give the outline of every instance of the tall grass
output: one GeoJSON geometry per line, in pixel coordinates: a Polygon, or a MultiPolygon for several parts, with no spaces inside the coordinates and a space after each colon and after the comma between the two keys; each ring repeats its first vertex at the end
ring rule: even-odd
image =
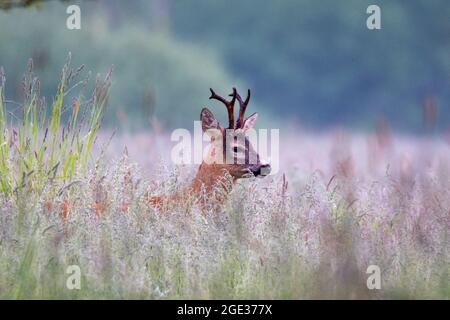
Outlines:
{"type": "Polygon", "coordinates": [[[63,68],[56,95],[50,108],[45,104],[45,99],[40,97],[40,82],[33,72],[33,61],[29,61],[27,74],[24,76],[22,84],[24,101],[19,108],[21,112],[17,115],[7,110],[4,97],[5,78],[2,71],[0,87],[0,184],[2,193],[8,196],[21,191],[42,192],[45,186],[50,186],[55,179],[63,182],[70,181],[78,171],[85,171],[87,166],[93,142],[100,127],[101,120],[107,100],[110,83],[110,72],[104,80],[97,79],[92,96],[85,101],[81,95],[74,98],[73,102],[66,102],[67,94],[77,86],[86,86],[86,79],[69,87],[76,80],[83,68],[71,69],[71,55],[69,54],[67,61],[63,68]],[[84,112],[80,116],[80,109],[84,112]],[[63,116],[68,120],[64,121],[63,116]]]}
{"type": "MultiPolygon", "coordinates": [[[[35,259],[42,241],[38,234],[42,231],[40,208],[47,212],[54,211],[56,217],[65,219],[74,200],[68,196],[69,189],[77,183],[77,179],[84,176],[95,159],[91,155],[91,150],[101,124],[111,82],[111,70],[104,79],[97,78],[90,95],[84,98],[83,93],[89,86],[89,75],[80,80],[84,65],[72,70],[71,63],[70,53],[63,67],[56,93],[50,106],[46,104],[45,98],[40,96],[40,83],[33,71],[33,61],[29,59],[27,72],[24,76],[21,85],[23,99],[22,103],[6,100],[4,95],[6,80],[4,69],[0,69],[0,192],[3,210],[1,214],[2,224],[1,267],[14,266],[8,281],[13,281],[15,285],[4,291],[5,277],[0,281],[0,295],[4,298],[23,298],[41,294],[33,289],[37,284],[35,259]],[[21,248],[10,252],[3,241],[9,232],[13,232],[21,248]],[[78,91],[77,96],[72,93],[78,91]]],[[[45,268],[50,272],[55,269],[55,265],[51,263],[45,268]]],[[[47,278],[52,282],[54,275],[48,274],[47,278]]]]}
{"type": "MultiPolygon", "coordinates": [[[[47,113],[44,102],[38,93],[39,83],[32,71],[32,63],[24,79],[25,99],[17,114],[7,106],[10,102],[3,96],[5,81],[1,83],[1,125],[0,299],[47,298],[145,298],[149,299],[188,298],[276,298],[283,299],[316,298],[374,299],[387,298],[450,298],[450,214],[449,163],[448,146],[414,139],[411,146],[393,139],[369,139],[366,158],[360,144],[351,144],[352,135],[315,136],[298,141],[298,135],[284,136],[282,141],[299,147],[283,149],[283,175],[240,181],[234,187],[224,207],[204,212],[190,202],[176,204],[167,214],[158,214],[144,202],[145,193],[164,194],[179,190],[191,179],[196,168],[171,168],[164,163],[150,175],[145,175],[126,149],[113,159],[93,156],[110,84],[110,74],[102,81],[98,80],[87,99],[80,91],[71,100],[67,97],[77,89],[87,89],[86,80],[75,82],[82,69],[70,69],[70,56],[61,76],[56,95],[47,113]],[[366,285],[368,266],[374,264],[381,268],[382,290],[369,290],[366,285]],[[81,270],[81,290],[70,290],[66,285],[69,265],[78,265],[81,270]]],[[[144,156],[141,146],[134,137],[129,147],[144,156]]],[[[152,152],[171,152],[166,146],[152,152]]],[[[149,134],[145,140],[156,139],[149,134]]]]}

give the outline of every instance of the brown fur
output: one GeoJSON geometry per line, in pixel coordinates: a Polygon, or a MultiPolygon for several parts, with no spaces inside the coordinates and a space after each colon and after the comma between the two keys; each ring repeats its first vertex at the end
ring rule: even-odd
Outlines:
{"type": "Polygon", "coordinates": [[[220,208],[231,190],[236,179],[243,178],[250,174],[264,176],[270,170],[270,166],[262,164],[258,155],[245,135],[246,131],[252,127],[256,120],[257,114],[253,114],[244,120],[244,113],[250,97],[250,90],[244,103],[234,87],[232,101],[228,101],[214,93],[211,88],[211,99],[217,99],[225,104],[229,113],[230,130],[232,135],[219,125],[213,114],[207,108],[203,108],[200,116],[203,131],[211,137],[211,147],[207,156],[208,162],[204,160],[190,186],[179,192],[165,196],[154,196],[146,195],[146,200],[149,205],[160,211],[167,211],[172,209],[177,205],[181,205],[187,209],[191,207],[193,203],[198,203],[204,211],[210,208],[220,208]],[[236,125],[234,124],[233,109],[236,99],[241,104],[239,118],[236,125]],[[234,163],[229,164],[225,163],[227,152],[233,155],[234,163]],[[255,163],[251,163],[250,159],[256,159],[255,163]]]}
{"type": "Polygon", "coordinates": [[[232,186],[236,180],[233,176],[230,180],[230,174],[225,165],[207,164],[203,162],[200,166],[198,171],[190,186],[189,186],[181,191],[169,195],[157,196],[146,196],[146,200],[149,205],[160,211],[168,211],[179,205],[186,208],[190,208],[195,203],[199,204],[203,211],[207,210],[212,204],[220,207],[226,199],[226,195],[232,190],[232,186]]]}

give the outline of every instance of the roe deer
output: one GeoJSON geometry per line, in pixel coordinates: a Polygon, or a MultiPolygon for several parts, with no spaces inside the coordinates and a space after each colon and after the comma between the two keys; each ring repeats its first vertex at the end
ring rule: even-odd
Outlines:
{"type": "Polygon", "coordinates": [[[231,191],[231,187],[237,179],[253,176],[265,176],[269,174],[271,169],[270,165],[262,163],[258,154],[254,149],[245,133],[253,126],[257,118],[257,112],[244,119],[245,112],[250,99],[250,89],[244,102],[234,87],[229,101],[218,95],[210,88],[211,94],[210,99],[214,99],[223,103],[227,107],[229,124],[227,129],[222,128],[210,110],[205,107],[201,110],[200,118],[203,132],[209,136],[211,143],[194,179],[186,189],[168,196],[146,196],[147,203],[156,208],[165,211],[173,207],[177,203],[190,204],[194,201],[198,201],[203,210],[210,204],[220,206],[226,198],[227,194],[231,191]],[[234,106],[236,99],[240,104],[239,115],[236,124],[234,120],[234,106]],[[218,189],[225,192],[214,192],[218,189]]]}

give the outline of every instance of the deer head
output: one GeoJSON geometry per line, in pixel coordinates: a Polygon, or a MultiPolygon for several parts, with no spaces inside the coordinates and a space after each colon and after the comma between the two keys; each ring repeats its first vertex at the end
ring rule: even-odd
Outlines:
{"type": "MultiPolygon", "coordinates": [[[[209,204],[214,203],[219,206],[225,201],[221,194],[211,194],[217,184],[223,186],[223,179],[225,172],[232,176],[234,183],[236,179],[253,176],[265,176],[269,174],[271,169],[270,165],[262,163],[259,154],[256,152],[246,134],[253,127],[258,115],[254,113],[245,119],[245,112],[250,99],[250,89],[244,102],[234,87],[229,101],[218,95],[211,89],[210,99],[217,99],[227,107],[229,124],[228,128],[222,128],[210,110],[206,107],[202,109],[200,117],[203,131],[210,137],[211,143],[207,152],[191,185],[182,191],[166,196],[152,196],[146,193],[146,202],[153,207],[163,211],[169,210],[177,203],[189,203],[193,199],[197,199],[203,208],[210,208],[209,204]],[[234,122],[234,105],[237,99],[240,105],[238,121],[234,122]],[[206,191],[206,195],[202,191],[206,191]]],[[[230,190],[227,186],[226,191],[230,190]]]]}
{"type": "Polygon", "coordinates": [[[232,94],[230,94],[231,100],[228,100],[218,95],[210,88],[211,94],[210,99],[214,99],[223,103],[227,107],[229,124],[228,128],[222,128],[211,111],[206,107],[202,109],[200,117],[202,125],[202,130],[207,133],[211,140],[211,143],[202,164],[204,166],[228,171],[231,176],[236,179],[251,176],[267,176],[270,172],[270,165],[261,162],[259,154],[255,151],[246,134],[247,131],[252,128],[257,118],[257,113],[254,113],[245,119],[245,112],[250,99],[250,89],[244,102],[234,87],[232,94]],[[234,117],[234,105],[237,99],[240,106],[238,119],[235,124],[234,117]]]}

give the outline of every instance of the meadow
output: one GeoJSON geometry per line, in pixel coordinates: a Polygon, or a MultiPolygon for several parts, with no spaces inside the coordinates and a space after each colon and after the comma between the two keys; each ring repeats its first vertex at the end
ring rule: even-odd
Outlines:
{"type": "Polygon", "coordinates": [[[72,69],[69,60],[63,70],[57,92],[49,107],[39,94],[39,82],[33,72],[32,61],[23,81],[24,103],[16,106],[2,95],[6,80],[0,75],[0,299],[221,299],[337,299],[418,299],[450,299],[450,186],[450,143],[441,135],[415,137],[398,134],[383,125],[372,133],[355,133],[342,128],[323,132],[313,132],[292,126],[280,131],[280,172],[262,179],[252,178],[236,183],[222,211],[203,212],[197,207],[180,204],[168,213],[160,214],[146,204],[145,193],[166,194],[179,190],[189,183],[195,173],[196,166],[172,166],[166,157],[170,153],[169,132],[154,129],[143,132],[114,134],[100,125],[106,112],[111,74],[97,79],[91,91],[83,78],[79,80],[82,68],[72,69]],[[369,290],[366,286],[368,265],[378,265],[381,270],[381,290],[369,290]],[[71,265],[79,265],[82,277],[80,290],[68,290],[66,268],[71,265]]]}

